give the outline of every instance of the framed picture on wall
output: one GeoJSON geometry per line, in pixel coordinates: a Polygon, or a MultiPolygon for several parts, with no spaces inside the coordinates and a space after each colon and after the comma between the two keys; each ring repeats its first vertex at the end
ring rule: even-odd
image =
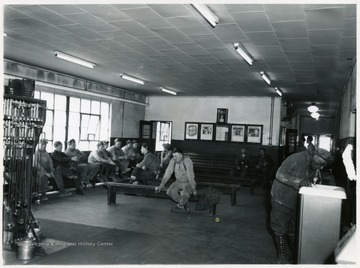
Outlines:
{"type": "Polygon", "coordinates": [[[213,140],[214,129],[214,125],[212,124],[205,123],[201,123],[200,126],[200,140],[213,140]]]}
{"type": "Polygon", "coordinates": [[[234,142],[244,142],[245,140],[245,125],[231,125],[231,141],[234,142]]]}
{"type": "Polygon", "coordinates": [[[217,118],[216,123],[226,123],[224,124],[228,123],[228,109],[222,108],[218,108],[217,111],[217,118]]]}
{"type": "Polygon", "coordinates": [[[199,128],[199,124],[197,123],[186,122],[185,125],[185,140],[198,140],[199,134],[198,136],[199,128]]]}
{"type": "Polygon", "coordinates": [[[229,126],[227,125],[216,125],[215,134],[215,140],[218,141],[228,141],[229,139],[229,126]]]}
{"type": "Polygon", "coordinates": [[[247,142],[250,143],[261,143],[262,141],[262,125],[248,125],[247,130],[247,142]]]}

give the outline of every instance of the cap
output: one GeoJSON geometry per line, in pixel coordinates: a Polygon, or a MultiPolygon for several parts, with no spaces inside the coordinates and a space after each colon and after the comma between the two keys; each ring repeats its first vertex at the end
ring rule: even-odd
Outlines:
{"type": "Polygon", "coordinates": [[[75,140],[73,139],[72,139],[68,141],[68,145],[70,145],[75,144],[75,140]]]}
{"type": "Polygon", "coordinates": [[[117,138],[113,141],[116,142],[121,142],[121,139],[119,138],[117,138]]]}
{"type": "Polygon", "coordinates": [[[47,144],[48,142],[48,140],[46,139],[40,139],[39,143],[42,144],[47,144]]]}
{"type": "Polygon", "coordinates": [[[137,144],[140,143],[136,140],[133,140],[132,142],[133,144],[137,144]]]}
{"type": "Polygon", "coordinates": [[[165,148],[163,149],[170,150],[171,149],[171,145],[168,143],[164,143],[162,146],[165,148]]]}
{"type": "Polygon", "coordinates": [[[54,147],[59,147],[57,146],[61,145],[63,144],[59,141],[57,141],[54,143],[54,147]]]}
{"type": "Polygon", "coordinates": [[[326,150],[321,148],[317,148],[316,150],[315,148],[314,155],[320,156],[319,157],[326,161],[328,165],[332,163],[334,160],[334,158],[330,152],[326,150]]]}
{"type": "Polygon", "coordinates": [[[183,154],[183,153],[182,149],[178,148],[174,148],[173,151],[173,153],[179,153],[183,154]]]}

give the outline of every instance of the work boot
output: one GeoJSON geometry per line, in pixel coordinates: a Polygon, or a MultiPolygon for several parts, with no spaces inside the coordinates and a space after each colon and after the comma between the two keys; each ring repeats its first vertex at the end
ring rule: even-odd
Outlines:
{"type": "Polygon", "coordinates": [[[285,236],[281,236],[275,235],[276,242],[278,254],[278,264],[291,264],[289,256],[287,252],[286,245],[286,241],[285,236]]]}
{"type": "Polygon", "coordinates": [[[190,207],[187,202],[184,206],[184,210],[188,213],[192,212],[191,211],[191,208],[190,207]]]}
{"type": "Polygon", "coordinates": [[[184,208],[184,206],[182,206],[178,204],[174,206],[171,210],[171,212],[179,212],[183,210],[184,208]]]}

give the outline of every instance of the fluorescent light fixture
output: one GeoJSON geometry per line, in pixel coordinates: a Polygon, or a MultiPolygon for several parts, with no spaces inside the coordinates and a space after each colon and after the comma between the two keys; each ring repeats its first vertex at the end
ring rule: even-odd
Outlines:
{"type": "Polygon", "coordinates": [[[307,108],[310,113],[315,113],[320,109],[314,104],[316,103],[313,103],[307,108]]]}
{"type": "Polygon", "coordinates": [[[219,22],[219,18],[213,14],[207,6],[203,4],[192,4],[195,9],[209,22],[212,27],[215,27],[219,22]]]}
{"type": "Polygon", "coordinates": [[[93,69],[95,66],[95,64],[84,60],[67,54],[58,51],[54,51],[55,57],[72,62],[83,66],[86,67],[93,69]]]}
{"type": "Polygon", "coordinates": [[[315,112],[313,113],[311,113],[311,117],[317,120],[319,119],[320,115],[319,113],[315,112]]]}
{"type": "Polygon", "coordinates": [[[283,96],[281,95],[283,94],[278,87],[275,87],[275,91],[279,96],[283,96]]]}
{"type": "Polygon", "coordinates": [[[161,89],[162,91],[173,95],[177,95],[177,92],[176,92],[172,90],[167,89],[163,87],[161,87],[161,89]]]}
{"type": "Polygon", "coordinates": [[[235,50],[247,61],[249,65],[252,65],[253,61],[253,60],[244,50],[240,45],[239,43],[234,43],[235,50]]]}
{"type": "Polygon", "coordinates": [[[270,85],[271,83],[270,79],[269,79],[263,71],[260,72],[262,78],[270,85]]]}
{"type": "Polygon", "coordinates": [[[124,79],[127,80],[143,85],[144,85],[145,82],[142,80],[135,77],[134,77],[124,74],[119,75],[124,79]]]}

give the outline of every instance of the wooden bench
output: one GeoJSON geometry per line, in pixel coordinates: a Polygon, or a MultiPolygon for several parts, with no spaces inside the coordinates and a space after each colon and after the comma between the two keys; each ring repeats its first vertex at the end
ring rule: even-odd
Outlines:
{"type": "MultiPolygon", "coordinates": [[[[132,194],[155,197],[162,198],[171,198],[166,194],[167,188],[165,187],[158,193],[155,192],[154,186],[146,185],[135,185],[127,183],[109,182],[108,182],[103,183],[107,186],[107,201],[108,205],[111,205],[116,204],[116,194],[117,192],[127,194],[132,194]]],[[[210,216],[212,216],[216,215],[216,204],[210,207],[209,212],[210,216]]],[[[196,196],[191,195],[189,201],[197,202],[196,196]]]]}
{"type": "Polygon", "coordinates": [[[233,184],[243,186],[249,186],[251,195],[255,194],[254,193],[255,185],[262,180],[255,174],[250,170],[248,175],[245,179],[238,176],[231,176],[230,172],[235,166],[236,155],[227,155],[223,154],[213,155],[206,155],[190,153],[188,155],[193,162],[195,174],[197,182],[215,182],[227,184],[233,184]]]}

